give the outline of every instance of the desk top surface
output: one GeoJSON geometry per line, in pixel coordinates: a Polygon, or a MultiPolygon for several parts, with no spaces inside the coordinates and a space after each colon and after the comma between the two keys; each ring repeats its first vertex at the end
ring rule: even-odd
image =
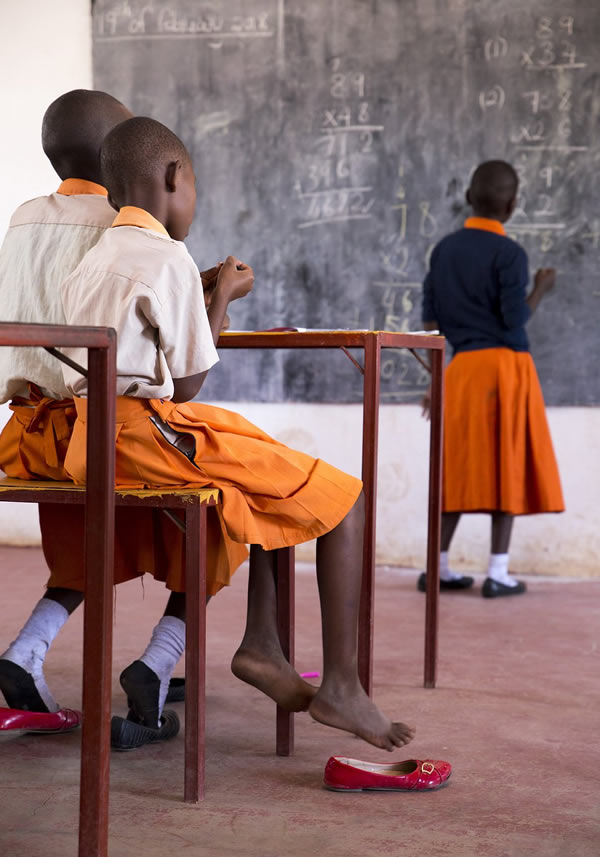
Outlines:
{"type": "Polygon", "coordinates": [[[221,334],[218,343],[218,347],[233,348],[306,348],[365,347],[368,341],[375,341],[381,348],[421,348],[431,350],[443,350],[445,346],[445,338],[439,334],[419,331],[412,333],[364,330],[301,330],[263,331],[229,331],[221,334]]]}

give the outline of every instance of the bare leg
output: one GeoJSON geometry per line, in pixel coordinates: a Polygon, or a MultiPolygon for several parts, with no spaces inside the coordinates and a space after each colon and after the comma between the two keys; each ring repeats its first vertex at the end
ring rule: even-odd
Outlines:
{"type": "Polygon", "coordinates": [[[163,616],[173,616],[185,622],[186,618],[186,598],[185,593],[171,592],[163,616]]]}
{"type": "Polygon", "coordinates": [[[414,735],[414,729],[402,723],[393,723],[379,710],[365,692],[358,678],[357,665],[357,643],[358,617],[362,576],[364,517],[364,498],[361,494],[356,504],[338,526],[317,540],[317,574],[321,604],[324,666],[322,684],[310,705],[309,712],[317,720],[328,725],[351,732],[376,746],[390,751],[409,742],[414,735]]]}
{"type": "Polygon", "coordinates": [[[84,596],[83,592],[57,587],[48,587],[43,597],[59,603],[70,615],[82,603],[84,596]]]}
{"type": "Polygon", "coordinates": [[[290,711],[301,711],[307,709],[316,689],[302,679],[286,659],[281,648],[277,626],[275,570],[276,552],[263,550],[258,544],[251,546],[246,630],[242,641],[232,660],[231,668],[236,677],[256,687],[272,698],[282,707],[290,711]]]}
{"type": "Polygon", "coordinates": [[[457,526],[461,516],[457,511],[453,513],[442,513],[441,518],[441,551],[446,552],[448,551],[457,526]]]}
{"type": "Polygon", "coordinates": [[[505,554],[509,552],[509,548],[514,518],[513,516],[502,512],[493,512],[491,516],[492,521],[491,526],[491,554],[505,554]]]}

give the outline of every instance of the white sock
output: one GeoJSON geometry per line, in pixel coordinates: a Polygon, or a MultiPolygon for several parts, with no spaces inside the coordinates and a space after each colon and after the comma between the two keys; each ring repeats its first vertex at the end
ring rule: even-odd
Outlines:
{"type": "Polygon", "coordinates": [[[510,576],[508,569],[509,559],[509,553],[503,554],[490,554],[487,576],[493,580],[504,585],[512,587],[516,586],[518,582],[510,576]]]}
{"type": "Polygon", "coordinates": [[[31,675],[40,696],[50,712],[58,711],[60,706],[54,699],[47,686],[43,672],[43,666],[46,655],[54,639],[69,617],[68,611],[54,600],[47,598],[42,598],[35,607],[30,617],[17,637],[0,657],[18,665],[31,675]]]}
{"type": "Polygon", "coordinates": [[[440,579],[446,581],[459,579],[463,576],[449,569],[449,551],[442,551],[440,554],[440,579]]]}
{"type": "Polygon", "coordinates": [[[144,653],[139,659],[156,673],[160,681],[159,702],[159,726],[164,704],[168,691],[170,679],[174,669],[185,649],[185,622],[173,616],[163,616],[152,632],[151,640],[144,653]]]}

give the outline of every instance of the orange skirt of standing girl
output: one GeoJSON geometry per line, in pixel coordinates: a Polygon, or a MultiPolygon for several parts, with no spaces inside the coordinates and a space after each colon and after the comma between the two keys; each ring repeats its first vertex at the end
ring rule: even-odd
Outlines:
{"type": "MultiPolygon", "coordinates": [[[[357,500],[363,485],[359,480],[322,461],[291,449],[273,439],[236,413],[201,403],[175,404],[169,401],[117,397],[116,484],[117,488],[176,487],[214,487],[221,491],[221,501],[209,521],[209,592],[213,593],[228,583],[231,576],[247,555],[245,544],[258,544],[267,550],[296,545],[329,532],[342,520],[357,500]],[[173,444],[173,438],[185,435],[190,457],[173,444]]],[[[78,416],[65,462],[66,469],[77,484],[85,483],[85,424],[87,417],[87,400],[75,399],[78,416]]],[[[167,586],[177,591],[184,591],[183,565],[174,558],[167,575],[167,586]]]]}
{"type": "Polygon", "coordinates": [[[446,371],[445,385],[443,496],[443,512],[487,512],[500,511],[514,515],[564,511],[564,504],[558,471],[546,417],[543,398],[535,367],[530,354],[503,348],[492,348],[460,353],[453,358],[446,371]]]}

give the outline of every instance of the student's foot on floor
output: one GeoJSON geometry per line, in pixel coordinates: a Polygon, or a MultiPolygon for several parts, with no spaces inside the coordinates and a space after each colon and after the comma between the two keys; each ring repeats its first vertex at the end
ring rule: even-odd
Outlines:
{"type": "Polygon", "coordinates": [[[355,734],[372,745],[390,751],[409,743],[415,735],[415,729],[403,723],[390,721],[377,707],[364,691],[360,684],[349,687],[337,686],[334,690],[322,685],[309,706],[309,714],[320,723],[355,734]]]}
{"type": "MultiPolygon", "coordinates": [[[[467,589],[473,586],[474,578],[470,576],[461,576],[446,580],[440,578],[439,585],[440,591],[458,591],[467,589]]],[[[417,589],[421,592],[426,592],[426,573],[422,572],[417,581],[417,589]]]]}
{"type": "Polygon", "coordinates": [[[123,670],[120,676],[120,683],[127,696],[128,706],[136,722],[152,729],[156,729],[159,724],[159,703],[160,681],[156,673],[140,660],[136,660],[123,670]]]}
{"type": "Polygon", "coordinates": [[[50,709],[43,700],[36,686],[33,676],[22,667],[6,659],[0,659],[0,691],[3,695],[9,708],[35,712],[49,713],[50,709]]]}
{"type": "Polygon", "coordinates": [[[507,583],[503,583],[490,578],[486,578],[482,587],[482,596],[485,598],[493,598],[518,595],[526,592],[527,588],[525,582],[509,579],[507,583]]]}
{"type": "Polygon", "coordinates": [[[241,680],[257,688],[271,698],[284,710],[295,712],[307,710],[316,692],[317,688],[304,681],[289,663],[281,656],[268,656],[262,652],[240,647],[234,656],[231,665],[232,673],[241,680]]]}

